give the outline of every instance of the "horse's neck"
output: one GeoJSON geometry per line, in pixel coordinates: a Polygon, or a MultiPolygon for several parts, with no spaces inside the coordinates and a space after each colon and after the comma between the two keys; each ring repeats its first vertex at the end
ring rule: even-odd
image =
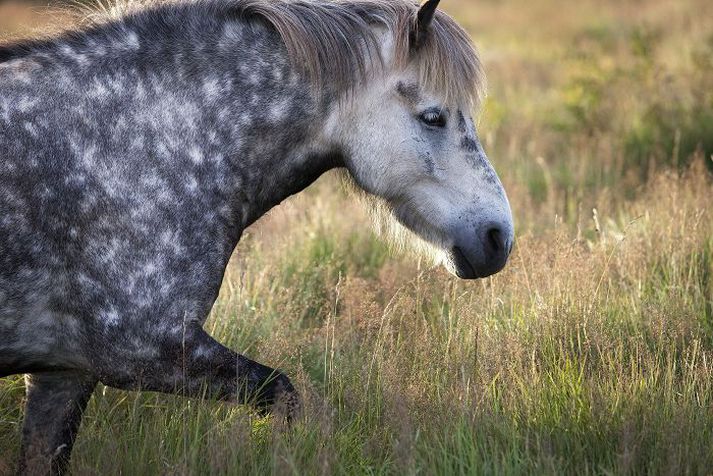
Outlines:
{"type": "MultiPolygon", "coordinates": [[[[81,130],[80,123],[95,123],[93,140],[97,151],[89,165],[76,165],[126,171],[121,177],[106,177],[150,202],[157,197],[150,184],[159,181],[171,184],[162,192],[178,206],[192,208],[191,215],[195,218],[220,215],[233,236],[283,200],[306,187],[328,169],[342,165],[337,150],[324,133],[332,103],[310,88],[293,70],[278,34],[259,23],[251,25],[207,15],[189,20],[178,15],[148,15],[98,27],[83,34],[42,44],[33,54],[16,54],[17,63],[5,65],[5,75],[17,74],[23,94],[35,94],[51,110],[46,113],[69,128],[81,130]]],[[[66,139],[71,135],[55,128],[66,139]]]]}
{"type": "Polygon", "coordinates": [[[197,162],[198,169],[206,163],[216,162],[208,174],[205,167],[195,175],[206,181],[197,185],[207,193],[216,192],[230,198],[228,202],[244,228],[289,196],[302,190],[327,170],[341,164],[335,148],[323,134],[330,108],[329,101],[322,98],[293,71],[284,48],[277,34],[261,25],[206,19],[188,29],[181,22],[175,35],[155,35],[150,31],[139,33],[138,42],[166,42],[165,38],[186,36],[182,44],[174,44],[169,48],[155,48],[162,53],[145,61],[154,61],[146,69],[155,71],[156,93],[154,108],[171,110],[177,108],[184,117],[180,127],[168,132],[183,143],[178,148],[192,159],[183,163],[197,162]]]}
{"type": "Polygon", "coordinates": [[[224,98],[229,111],[227,119],[219,118],[218,123],[228,122],[230,133],[231,165],[238,173],[242,182],[239,193],[245,203],[244,222],[246,226],[255,221],[267,211],[291,195],[303,190],[327,170],[342,165],[337,146],[331,142],[325,130],[329,121],[332,100],[323,97],[294,72],[281,43],[275,35],[252,37],[254,31],[234,46],[240,50],[233,61],[225,63],[224,74],[234,81],[224,98]]]}

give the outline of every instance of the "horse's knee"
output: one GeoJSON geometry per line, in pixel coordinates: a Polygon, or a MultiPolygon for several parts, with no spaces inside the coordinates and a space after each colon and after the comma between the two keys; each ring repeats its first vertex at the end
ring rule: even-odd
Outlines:
{"type": "Polygon", "coordinates": [[[275,370],[263,380],[263,384],[259,385],[254,395],[246,395],[247,403],[253,404],[262,412],[273,412],[286,417],[288,421],[293,419],[301,413],[301,403],[299,395],[288,377],[280,371],[275,370]]]}
{"type": "Polygon", "coordinates": [[[288,377],[282,373],[238,354],[217,342],[201,328],[195,327],[184,332],[179,341],[171,336],[154,336],[151,342],[152,347],[143,346],[144,352],[121,355],[105,355],[100,373],[102,383],[110,386],[127,390],[144,390],[174,393],[198,397],[205,396],[210,398],[251,404],[264,411],[274,407],[283,408],[288,415],[294,414],[299,405],[297,394],[288,377]]]}

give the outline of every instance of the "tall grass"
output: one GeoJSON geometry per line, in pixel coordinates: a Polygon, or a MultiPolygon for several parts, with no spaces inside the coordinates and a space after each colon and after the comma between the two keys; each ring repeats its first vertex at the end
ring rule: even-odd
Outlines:
{"type": "MultiPolygon", "coordinates": [[[[223,290],[206,327],[220,342],[289,373],[305,399],[305,417],[289,429],[269,417],[261,419],[244,407],[149,393],[131,393],[100,387],[91,401],[75,449],[72,467],[77,474],[553,474],[707,474],[713,466],[713,236],[711,164],[713,27],[705,18],[711,7],[706,1],[584,2],[451,0],[445,4],[470,30],[483,51],[492,89],[480,125],[486,146],[505,183],[516,218],[517,243],[508,268],[496,276],[475,282],[460,281],[424,262],[391,253],[367,228],[368,217],[329,175],[276,210],[246,233],[226,274],[223,290]]],[[[18,449],[24,387],[19,376],[0,380],[0,473],[11,472],[18,449]]]]}

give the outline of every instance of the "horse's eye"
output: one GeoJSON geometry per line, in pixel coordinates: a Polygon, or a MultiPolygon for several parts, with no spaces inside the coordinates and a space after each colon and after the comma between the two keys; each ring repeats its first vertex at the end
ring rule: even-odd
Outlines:
{"type": "Polygon", "coordinates": [[[441,111],[437,110],[430,110],[423,112],[420,116],[420,120],[425,124],[431,127],[436,127],[440,128],[445,127],[446,123],[446,117],[441,111]]]}

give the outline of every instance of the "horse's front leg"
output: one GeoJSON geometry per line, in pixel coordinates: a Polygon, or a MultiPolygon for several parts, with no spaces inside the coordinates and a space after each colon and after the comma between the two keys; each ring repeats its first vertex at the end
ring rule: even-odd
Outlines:
{"type": "Polygon", "coordinates": [[[83,413],[97,382],[96,378],[83,373],[67,371],[29,374],[26,377],[27,388],[26,405],[23,427],[21,452],[18,473],[30,475],[53,474],[61,474],[67,466],[74,441],[83,413]]]}
{"type": "Polygon", "coordinates": [[[126,368],[119,360],[112,367],[121,370],[120,374],[102,373],[101,382],[121,389],[145,390],[179,394],[191,397],[203,397],[249,404],[256,407],[262,412],[274,410],[290,419],[297,415],[300,407],[298,395],[290,381],[284,374],[240,355],[220,344],[202,329],[198,322],[187,324],[180,336],[154,336],[150,345],[156,352],[146,352],[147,357],[139,360],[131,359],[126,368]]]}

